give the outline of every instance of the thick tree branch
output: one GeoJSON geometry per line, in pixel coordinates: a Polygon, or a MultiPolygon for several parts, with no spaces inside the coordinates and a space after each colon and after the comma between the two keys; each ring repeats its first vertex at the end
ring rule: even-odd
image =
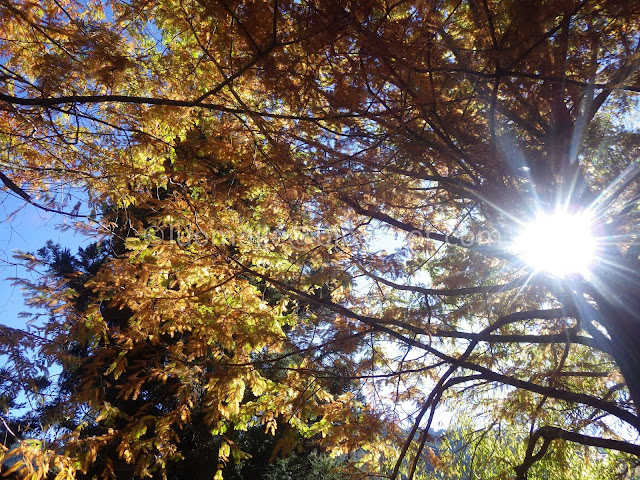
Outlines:
{"type": "Polygon", "coordinates": [[[182,100],[165,98],[110,94],[96,95],[71,95],[55,97],[48,97],[26,98],[0,93],[0,101],[14,105],[44,107],[49,107],[66,104],[87,104],[118,103],[175,107],[200,108],[228,113],[262,117],[316,122],[319,121],[352,118],[372,118],[391,114],[395,112],[338,113],[330,115],[311,116],[305,115],[282,114],[230,107],[222,104],[202,102],[195,100],[182,100]]]}
{"type": "Polygon", "coordinates": [[[638,445],[628,442],[591,436],[565,430],[557,427],[549,426],[544,426],[539,429],[530,437],[528,446],[523,463],[516,468],[517,480],[526,480],[528,471],[535,462],[542,458],[553,440],[557,439],[561,439],[587,446],[609,449],[631,454],[640,457],[640,445],[638,445]],[[539,450],[534,454],[535,447],[539,439],[543,438],[543,444],[539,450]]]}
{"type": "Polygon", "coordinates": [[[558,344],[567,342],[579,344],[610,354],[603,346],[590,337],[579,335],[572,329],[568,329],[560,333],[556,334],[526,335],[528,334],[482,335],[477,333],[454,331],[437,330],[432,336],[446,338],[459,338],[473,340],[490,343],[521,343],[544,344],[558,344]]]}
{"type": "Polygon", "coordinates": [[[490,256],[515,262],[516,258],[507,252],[502,248],[489,245],[481,245],[447,234],[425,230],[414,225],[396,219],[384,213],[368,208],[362,207],[358,201],[343,195],[339,197],[343,202],[352,207],[356,213],[382,222],[425,239],[433,240],[448,244],[462,247],[490,256]]]}

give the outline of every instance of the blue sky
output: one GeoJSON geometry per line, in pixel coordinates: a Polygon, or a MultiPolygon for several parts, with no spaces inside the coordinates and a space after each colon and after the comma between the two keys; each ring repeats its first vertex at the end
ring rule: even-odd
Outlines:
{"type": "Polygon", "coordinates": [[[74,252],[80,246],[89,242],[85,237],[75,234],[73,230],[60,231],[58,227],[70,221],[67,217],[42,211],[27,203],[22,199],[11,193],[0,191],[0,323],[15,328],[23,328],[25,324],[25,319],[19,317],[19,313],[26,310],[20,288],[12,285],[8,278],[16,277],[23,278],[35,278],[34,274],[17,265],[13,255],[16,250],[20,250],[24,252],[34,252],[43,246],[49,240],[59,243],[74,252]]]}

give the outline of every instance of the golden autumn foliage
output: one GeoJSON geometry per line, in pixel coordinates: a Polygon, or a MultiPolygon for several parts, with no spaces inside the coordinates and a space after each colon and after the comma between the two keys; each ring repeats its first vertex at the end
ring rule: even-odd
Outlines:
{"type": "Polygon", "coordinates": [[[619,475],[631,476],[640,451],[634,435],[638,430],[640,316],[638,122],[640,6],[631,1],[596,0],[270,1],[22,1],[0,0],[0,133],[4,153],[0,173],[6,191],[41,209],[64,214],[103,242],[75,260],[56,247],[19,258],[31,267],[48,269],[39,280],[23,281],[31,305],[49,314],[26,331],[4,328],[0,343],[17,390],[40,401],[39,425],[20,435],[4,424],[17,447],[3,450],[5,474],[33,478],[161,478],[177,474],[174,465],[209,463],[201,478],[223,478],[226,467],[248,457],[239,445],[247,431],[258,428],[277,439],[274,455],[286,454],[308,440],[322,450],[354,460],[352,475],[463,478],[454,458],[430,433],[439,413],[448,412],[474,436],[478,453],[493,444],[512,449],[508,470],[485,454],[484,469],[519,478],[569,478],[573,462],[598,457],[596,447],[619,453],[631,467],[619,475]],[[511,248],[523,221],[557,206],[593,212],[600,255],[589,276],[553,276],[524,264],[511,248]],[[58,383],[42,386],[48,364],[63,369],[58,383]],[[509,448],[495,432],[518,432],[509,448]]]}

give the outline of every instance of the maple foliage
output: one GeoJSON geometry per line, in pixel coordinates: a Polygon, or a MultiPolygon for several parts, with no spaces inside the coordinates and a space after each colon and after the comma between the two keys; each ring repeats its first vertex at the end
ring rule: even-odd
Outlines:
{"type": "MultiPolygon", "coordinates": [[[[41,396],[43,363],[61,365],[73,378],[58,394],[56,433],[24,438],[5,458],[14,459],[12,471],[35,478],[118,477],[121,464],[129,476],[161,476],[185,455],[185,431],[217,451],[216,479],[232,457],[242,460],[237,433],[262,425],[268,435],[287,429],[275,448],[287,452],[303,437],[336,454],[356,454],[360,474],[431,476],[427,462],[444,475],[457,475],[455,459],[444,450],[441,460],[429,432],[439,411],[475,419],[466,432],[481,452],[501,443],[500,432],[516,432],[509,469],[484,457],[485,470],[525,478],[549,464],[564,476],[580,458],[594,458],[594,450],[576,454],[582,446],[612,450],[633,468],[640,450],[631,433],[640,429],[638,192],[640,137],[637,132],[640,6],[630,1],[597,0],[495,1],[250,1],[0,1],[0,131],[7,155],[0,164],[5,190],[42,209],[64,213],[112,244],[112,253],[94,264],[78,264],[63,276],[46,271],[39,281],[25,282],[31,304],[51,314],[30,332],[5,329],[0,342],[24,395],[41,396]],[[558,204],[594,211],[602,246],[590,277],[557,278],[523,264],[509,248],[521,221],[558,204]],[[82,192],[83,202],[71,206],[67,188],[82,192]],[[387,244],[394,238],[402,243],[393,253],[387,244]]],[[[41,268],[47,258],[23,255],[32,268],[41,268]]]]}

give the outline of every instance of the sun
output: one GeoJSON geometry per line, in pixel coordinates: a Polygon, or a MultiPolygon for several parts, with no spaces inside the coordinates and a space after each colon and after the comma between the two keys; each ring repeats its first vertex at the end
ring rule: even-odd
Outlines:
{"type": "Polygon", "coordinates": [[[514,253],[524,262],[536,271],[542,271],[558,277],[564,277],[579,274],[585,277],[589,276],[590,268],[596,257],[597,242],[593,234],[593,221],[591,216],[588,212],[572,213],[565,211],[557,211],[549,213],[540,213],[530,222],[523,224],[522,228],[514,243],[514,253]]]}

